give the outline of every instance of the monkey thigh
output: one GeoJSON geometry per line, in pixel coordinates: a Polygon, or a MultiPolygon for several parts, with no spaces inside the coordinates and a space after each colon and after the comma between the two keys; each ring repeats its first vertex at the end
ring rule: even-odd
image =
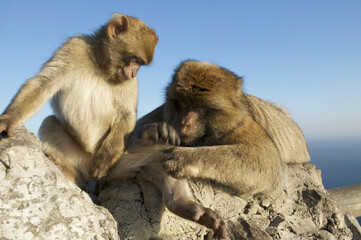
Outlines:
{"type": "Polygon", "coordinates": [[[42,150],[48,157],[51,160],[57,165],[68,178],[80,187],[84,188],[86,184],[86,180],[88,180],[88,170],[91,164],[92,157],[90,153],[86,152],[79,144],[67,131],[63,125],[57,120],[55,116],[52,115],[45,118],[39,130],[39,136],[42,143],[42,150]]]}

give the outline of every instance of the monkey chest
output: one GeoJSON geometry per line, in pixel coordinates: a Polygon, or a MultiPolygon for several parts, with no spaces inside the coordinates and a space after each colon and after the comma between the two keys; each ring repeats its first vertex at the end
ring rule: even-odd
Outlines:
{"type": "Polygon", "coordinates": [[[60,91],[52,100],[52,105],[57,118],[62,121],[66,128],[77,141],[89,152],[93,153],[100,143],[100,140],[104,138],[109,130],[115,119],[117,110],[114,101],[112,91],[103,87],[89,85],[85,87],[80,85],[60,91]]]}

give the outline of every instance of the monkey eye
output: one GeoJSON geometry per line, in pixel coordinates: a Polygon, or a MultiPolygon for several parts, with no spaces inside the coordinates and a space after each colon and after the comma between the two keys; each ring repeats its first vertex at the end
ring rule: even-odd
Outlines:
{"type": "Polygon", "coordinates": [[[202,92],[206,92],[211,91],[209,89],[200,87],[196,85],[195,85],[190,86],[194,89],[195,89],[202,92]]]}
{"type": "Polygon", "coordinates": [[[133,60],[133,62],[140,65],[144,65],[144,61],[141,59],[137,57],[134,57],[133,60]]]}

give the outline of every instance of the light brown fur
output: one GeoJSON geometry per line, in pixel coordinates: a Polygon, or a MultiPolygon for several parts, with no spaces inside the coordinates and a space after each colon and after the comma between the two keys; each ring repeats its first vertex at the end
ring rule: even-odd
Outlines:
{"type": "Polygon", "coordinates": [[[166,90],[166,103],[137,121],[136,128],[132,135],[132,143],[127,154],[123,156],[110,173],[109,179],[127,177],[140,171],[140,177],[153,182],[161,190],[165,204],[172,211],[182,217],[196,221],[214,230],[214,238],[225,238],[225,225],[221,218],[210,209],[205,210],[203,206],[195,203],[186,183],[175,179],[190,178],[199,178],[212,180],[230,187],[242,193],[266,196],[277,196],[283,187],[282,164],[295,163],[303,163],[310,160],[303,134],[297,124],[293,121],[285,110],[271,103],[247,94],[242,91],[242,79],[228,70],[213,64],[195,61],[184,61],[175,71],[172,81],[166,90]],[[166,144],[158,144],[163,142],[181,145],[177,147],[171,147],[166,144]],[[158,162],[161,161],[165,169],[171,176],[168,176],[158,162]],[[199,222],[199,215],[204,220],[199,222]],[[158,142],[157,146],[152,142],[158,142]]]}
{"type": "Polygon", "coordinates": [[[175,148],[165,159],[164,166],[171,175],[178,178],[189,177],[212,179],[232,187],[242,193],[259,194],[270,194],[282,188],[282,179],[281,163],[302,163],[310,160],[303,134],[298,126],[283,109],[271,103],[247,94],[242,91],[242,79],[231,72],[214,64],[194,61],[186,61],[178,68],[167,91],[167,100],[165,106],[165,121],[173,127],[179,135],[183,146],[199,146],[195,148],[175,148]],[[198,113],[197,119],[191,125],[188,118],[196,113],[198,113]],[[190,127],[194,128],[188,134],[185,129],[190,127]]]}
{"type": "Polygon", "coordinates": [[[109,168],[123,153],[126,142],[135,125],[137,100],[137,82],[136,75],[141,65],[147,65],[151,62],[158,39],[154,31],[147,26],[139,19],[115,13],[108,22],[92,35],[80,35],[70,38],[57,50],[53,56],[43,67],[39,73],[24,84],[0,118],[0,131],[6,131],[10,137],[14,128],[31,117],[43,106],[47,99],[51,98],[51,104],[55,115],[47,117],[42,124],[39,131],[39,135],[43,143],[43,150],[63,171],[70,179],[80,186],[84,186],[85,182],[89,180],[102,178],[107,172],[109,168]]]}

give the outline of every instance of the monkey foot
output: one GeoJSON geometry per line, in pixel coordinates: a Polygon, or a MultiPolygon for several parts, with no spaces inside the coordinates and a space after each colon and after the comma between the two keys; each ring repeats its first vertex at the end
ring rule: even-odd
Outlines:
{"type": "Polygon", "coordinates": [[[107,172],[107,168],[106,170],[102,169],[99,168],[101,167],[93,166],[89,169],[89,171],[88,172],[90,176],[90,178],[94,179],[95,180],[99,180],[106,176],[107,172]]]}
{"type": "Polygon", "coordinates": [[[213,238],[216,239],[225,239],[227,234],[226,233],[226,225],[222,218],[212,210],[208,208],[204,208],[200,211],[196,211],[194,217],[194,221],[209,228],[213,230],[213,238]]]}
{"type": "Polygon", "coordinates": [[[193,202],[189,204],[176,204],[176,208],[173,204],[173,207],[168,205],[169,209],[176,214],[184,218],[191,220],[207,227],[208,228],[213,230],[213,239],[225,239],[227,235],[226,232],[226,225],[220,216],[211,209],[201,206],[203,205],[193,202]]]}

